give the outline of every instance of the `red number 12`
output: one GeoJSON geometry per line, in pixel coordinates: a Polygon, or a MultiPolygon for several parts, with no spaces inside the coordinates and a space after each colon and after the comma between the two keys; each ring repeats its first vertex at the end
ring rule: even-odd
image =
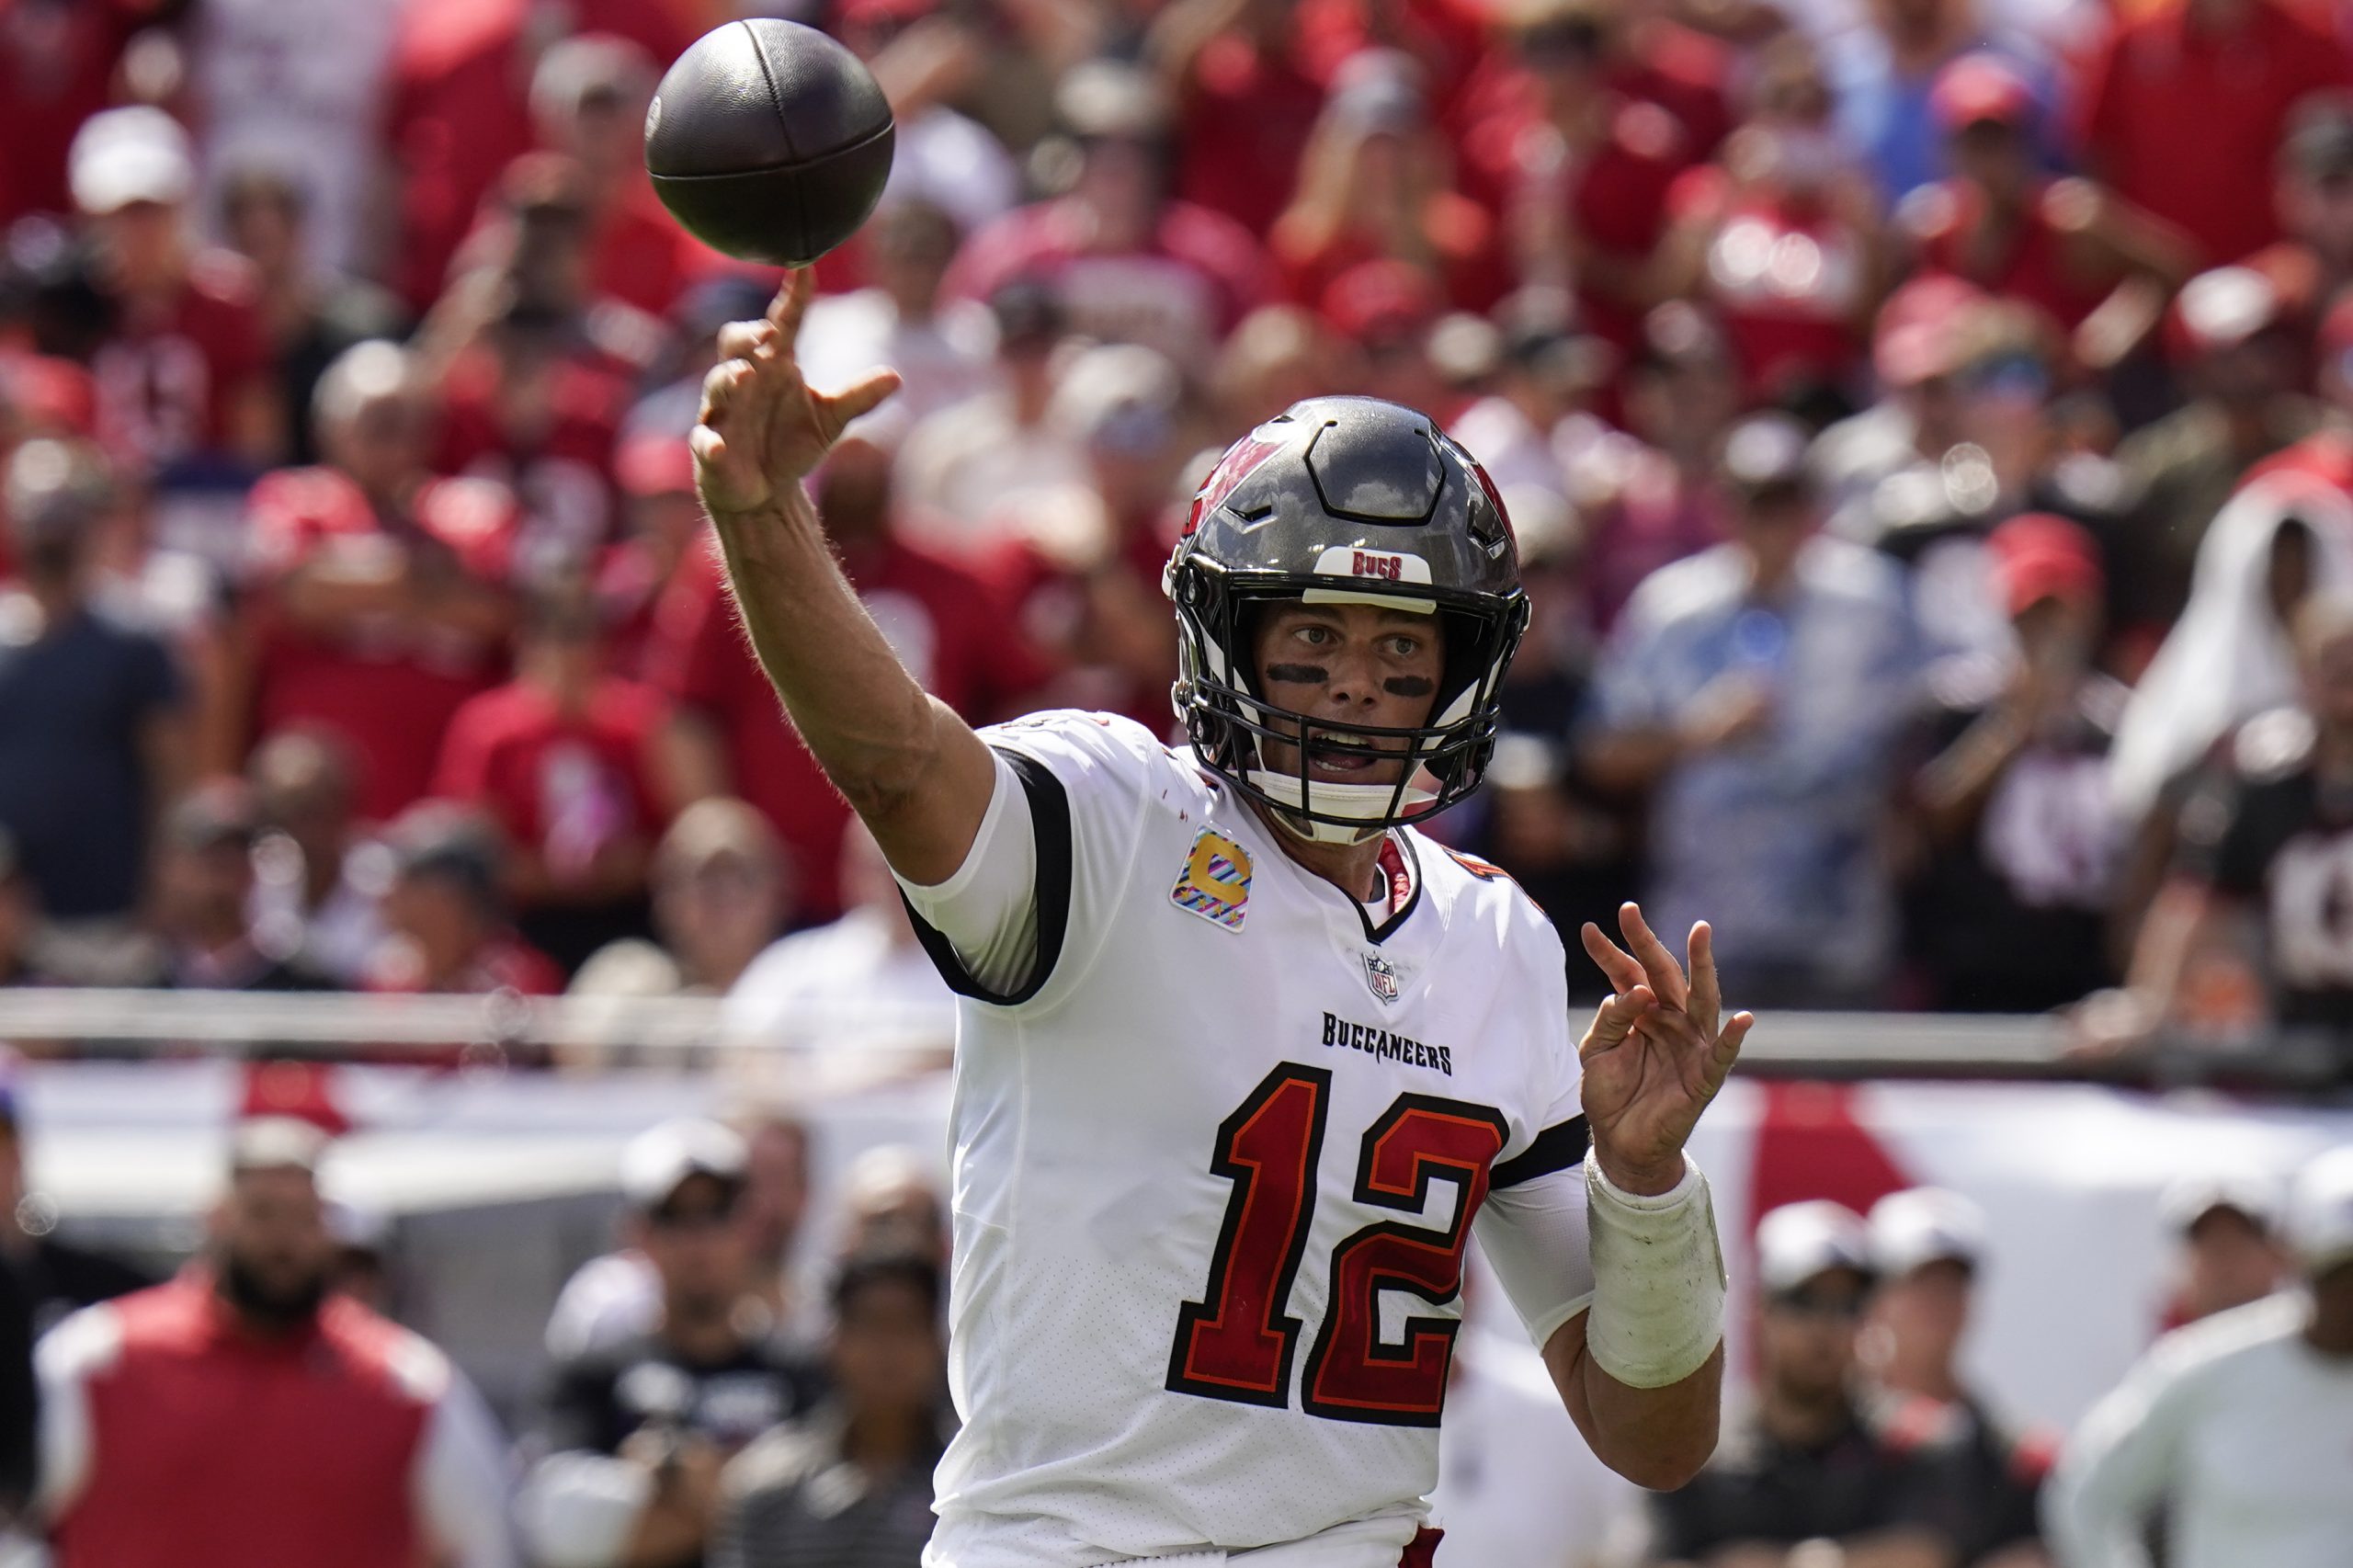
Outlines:
{"type": "MultiPolygon", "coordinates": [[[[1307,1413],[1330,1419],[1433,1427],[1438,1421],[1457,1321],[1430,1316],[1409,1318],[1401,1346],[1380,1343],[1378,1301],[1382,1290],[1402,1290],[1438,1306],[1456,1298],[1469,1225],[1487,1190],[1489,1165],[1508,1137],[1504,1119],[1492,1108],[1432,1096],[1403,1094],[1363,1136],[1354,1195],[1358,1202],[1416,1215],[1425,1208],[1433,1180],[1451,1180],[1460,1193],[1451,1224],[1440,1229],[1387,1221],[1365,1227],[1339,1243],[1333,1252],[1327,1311],[1309,1356],[1301,1398],[1307,1413]]],[[[1278,1408],[1286,1407],[1302,1323],[1286,1311],[1307,1244],[1332,1078],[1329,1069],[1279,1064],[1221,1126],[1211,1168],[1233,1185],[1203,1298],[1181,1308],[1165,1385],[1174,1392],[1278,1408]]]]}

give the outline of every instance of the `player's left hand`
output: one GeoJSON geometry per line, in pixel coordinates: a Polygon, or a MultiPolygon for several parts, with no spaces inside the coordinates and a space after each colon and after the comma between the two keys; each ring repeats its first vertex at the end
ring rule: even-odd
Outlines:
{"type": "Polygon", "coordinates": [[[1745,1010],[1720,1023],[1721,1002],[1709,926],[1696,924],[1688,938],[1689,978],[1631,901],[1619,912],[1625,949],[1588,921],[1581,931],[1584,947],[1610,982],[1616,994],[1603,1003],[1579,1047],[1583,1074],[1582,1095],[1595,1156],[1612,1183],[1629,1193],[1654,1194],[1669,1190],[1684,1175],[1682,1150],[1702,1109],[1721,1088],[1755,1019],[1745,1010]]]}

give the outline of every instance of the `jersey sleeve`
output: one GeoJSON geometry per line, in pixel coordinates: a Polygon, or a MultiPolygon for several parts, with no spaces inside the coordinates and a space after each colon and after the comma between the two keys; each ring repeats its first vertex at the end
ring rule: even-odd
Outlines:
{"type": "Polygon", "coordinates": [[[918,937],[950,989],[977,1000],[1008,1007],[1029,1003],[1056,983],[1072,981],[1089,965],[1131,877],[1141,835],[1136,826],[1155,771],[1176,767],[1175,759],[1143,726],[1114,716],[1063,710],[1036,715],[979,732],[1000,759],[998,791],[967,862],[947,884],[906,891],[918,937]],[[1027,949],[1027,972],[1008,988],[1004,960],[1027,949]],[[1021,897],[1024,847],[1028,850],[1028,899],[1021,897]],[[1025,807],[1029,829],[1025,846],[1017,824],[1025,807]],[[1008,778],[1021,792],[1017,804],[1006,795],[1008,778]],[[934,914],[957,928],[949,931],[934,923],[934,914]]]}
{"type": "Polygon", "coordinates": [[[1474,1221],[1474,1236],[1539,1349],[1571,1317],[1589,1305],[1594,1289],[1586,1214],[1584,1163],[1590,1140],[1581,1101],[1581,1071],[1574,1041],[1568,1034],[1565,959],[1557,937],[1545,926],[1534,963],[1540,971],[1537,1006],[1560,1024],[1547,1034],[1549,1049],[1531,1067],[1530,1103],[1539,1108],[1532,1120],[1534,1131],[1525,1146],[1499,1160],[1491,1170],[1488,1194],[1474,1221]]]}

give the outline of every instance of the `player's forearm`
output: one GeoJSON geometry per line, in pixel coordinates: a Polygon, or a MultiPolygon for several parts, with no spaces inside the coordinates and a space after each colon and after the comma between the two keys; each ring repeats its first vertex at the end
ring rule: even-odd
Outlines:
{"type": "Polygon", "coordinates": [[[1592,1444],[1597,1457],[1623,1477],[1652,1490],[1674,1490],[1695,1476],[1715,1449],[1720,1430],[1722,1355],[1721,1345],[1697,1371],[1676,1382],[1658,1388],[1635,1388],[1620,1382],[1596,1366],[1589,1353],[1581,1358],[1579,1372],[1592,1421],[1592,1444]]]}
{"type": "Polygon", "coordinates": [[[916,882],[944,881],[961,865],[995,787],[995,767],[984,745],[952,710],[927,695],[899,662],[833,560],[812,506],[796,484],[773,511],[714,517],[733,592],[759,661],[812,756],[873,832],[893,867],[916,882]]]}

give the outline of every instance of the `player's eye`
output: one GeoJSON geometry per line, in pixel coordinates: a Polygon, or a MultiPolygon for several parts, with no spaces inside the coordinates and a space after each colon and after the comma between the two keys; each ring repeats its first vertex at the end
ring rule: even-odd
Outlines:
{"type": "Polygon", "coordinates": [[[1314,623],[1302,625],[1294,634],[1297,638],[1312,646],[1324,646],[1334,636],[1329,628],[1314,623]]]}
{"type": "Polygon", "coordinates": [[[1418,640],[1409,635],[1399,634],[1387,640],[1387,651],[1391,656],[1400,659],[1410,659],[1420,651],[1421,645],[1418,640]]]}

